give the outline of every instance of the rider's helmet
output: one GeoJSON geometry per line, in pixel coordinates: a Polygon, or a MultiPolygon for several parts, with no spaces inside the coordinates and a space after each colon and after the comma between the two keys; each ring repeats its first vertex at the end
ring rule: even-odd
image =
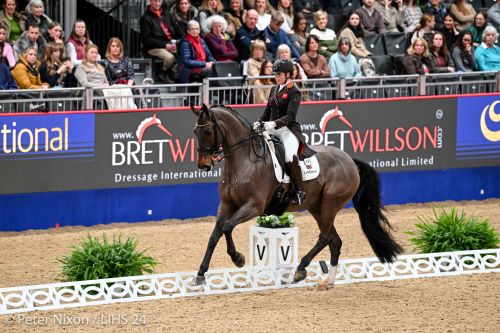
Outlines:
{"type": "Polygon", "coordinates": [[[273,66],[273,74],[280,73],[280,72],[293,74],[294,69],[294,65],[292,61],[288,59],[279,59],[277,60],[276,60],[273,66]]]}

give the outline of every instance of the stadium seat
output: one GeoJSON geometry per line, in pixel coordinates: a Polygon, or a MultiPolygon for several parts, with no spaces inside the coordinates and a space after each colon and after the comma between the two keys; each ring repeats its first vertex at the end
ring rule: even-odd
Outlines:
{"type": "Polygon", "coordinates": [[[376,34],[370,34],[372,35],[365,36],[365,37],[364,41],[367,48],[373,55],[383,55],[387,54],[385,50],[384,43],[382,35],[376,34]]]}
{"type": "Polygon", "coordinates": [[[392,56],[388,55],[376,55],[371,57],[372,60],[375,66],[375,70],[377,74],[382,75],[393,75],[395,74],[394,69],[394,64],[392,56]]]}
{"type": "Polygon", "coordinates": [[[382,84],[384,87],[384,91],[385,97],[404,97],[413,95],[411,87],[407,86],[409,82],[407,77],[402,76],[400,77],[383,78],[382,84]]]}
{"type": "Polygon", "coordinates": [[[384,90],[381,86],[381,79],[377,77],[373,78],[366,77],[360,80],[358,85],[359,87],[359,98],[363,99],[384,98],[384,90]],[[369,87],[371,86],[379,86],[377,87],[369,87]]]}
{"type": "Polygon", "coordinates": [[[437,95],[441,95],[460,94],[460,86],[458,82],[458,77],[455,75],[448,75],[444,76],[440,76],[435,78],[435,84],[436,82],[435,91],[437,95]]]}
{"type": "Polygon", "coordinates": [[[387,54],[392,56],[400,54],[405,54],[406,50],[407,41],[407,37],[406,33],[402,32],[395,32],[393,33],[384,33],[383,37],[385,49],[387,54]]]}
{"type": "Polygon", "coordinates": [[[436,87],[434,84],[434,77],[430,76],[425,76],[426,82],[426,88],[425,95],[428,96],[432,96],[436,95],[436,87]]]}
{"type": "Polygon", "coordinates": [[[14,99],[15,97],[13,94],[5,92],[0,92],[0,113],[13,113],[17,112],[17,104],[15,103],[10,102],[10,100],[14,99]]]}
{"type": "Polygon", "coordinates": [[[403,65],[405,55],[397,55],[395,56],[393,56],[394,64],[394,70],[396,75],[403,75],[407,74],[405,69],[403,65]]]}
{"type": "Polygon", "coordinates": [[[358,0],[340,0],[340,7],[342,11],[342,15],[343,15],[346,17],[353,11],[360,7],[361,6],[361,2],[358,0]]]}
{"type": "Polygon", "coordinates": [[[462,75],[462,81],[467,81],[471,81],[471,83],[466,83],[464,82],[462,85],[462,93],[465,94],[482,93],[487,92],[487,86],[485,82],[483,80],[483,75],[480,73],[475,73],[471,75],[462,75]]]}
{"type": "Polygon", "coordinates": [[[355,99],[359,98],[359,91],[355,89],[349,89],[349,87],[354,87],[358,85],[358,80],[356,79],[346,79],[346,84],[347,90],[346,88],[345,96],[343,97],[340,96],[341,99],[355,99]]]}

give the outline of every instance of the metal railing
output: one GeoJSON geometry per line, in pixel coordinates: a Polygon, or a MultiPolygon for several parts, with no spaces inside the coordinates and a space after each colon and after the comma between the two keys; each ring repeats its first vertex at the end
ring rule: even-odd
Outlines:
{"type": "MultiPolygon", "coordinates": [[[[108,104],[134,106],[134,108],[150,108],[175,107],[205,104],[256,104],[254,90],[272,87],[255,84],[256,77],[246,78],[238,77],[228,78],[209,78],[200,83],[165,85],[138,85],[131,87],[114,86],[103,88],[74,88],[39,90],[22,90],[0,91],[0,113],[47,111],[104,110],[111,108],[108,104]],[[126,102],[108,103],[110,97],[104,97],[103,90],[128,88],[128,93],[112,97],[126,102]]],[[[305,101],[321,101],[351,99],[365,99],[419,96],[452,95],[483,93],[500,91],[500,72],[475,72],[469,73],[393,76],[381,76],[365,78],[323,79],[310,79],[298,84],[305,101]]]]}

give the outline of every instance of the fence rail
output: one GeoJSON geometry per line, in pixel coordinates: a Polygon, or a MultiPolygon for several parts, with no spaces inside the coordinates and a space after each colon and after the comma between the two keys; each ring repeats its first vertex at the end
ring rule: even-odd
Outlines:
{"type": "MultiPolygon", "coordinates": [[[[46,111],[101,110],[111,109],[147,108],[172,107],[206,104],[256,104],[254,91],[271,87],[255,84],[255,80],[263,77],[223,77],[206,79],[203,83],[198,83],[167,85],[137,85],[131,88],[127,86],[115,86],[107,88],[73,88],[42,90],[22,90],[0,91],[0,113],[16,113],[46,111]],[[112,89],[128,89],[128,93],[121,94],[117,97],[110,97],[102,91],[112,89]],[[118,103],[111,99],[126,100],[118,103]]],[[[474,72],[469,73],[396,76],[382,76],[366,78],[326,79],[310,79],[299,83],[305,101],[318,101],[352,99],[366,99],[417,96],[452,95],[483,93],[500,91],[500,72],[474,72]]]]}

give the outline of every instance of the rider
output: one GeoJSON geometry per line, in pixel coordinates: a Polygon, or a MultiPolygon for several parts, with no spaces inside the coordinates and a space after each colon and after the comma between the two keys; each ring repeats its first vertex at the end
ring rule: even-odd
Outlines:
{"type": "Polygon", "coordinates": [[[259,131],[261,127],[273,134],[277,135],[283,143],[285,148],[285,159],[287,171],[290,176],[297,195],[292,201],[293,204],[301,204],[305,198],[306,193],[303,188],[302,177],[302,173],[299,164],[297,154],[301,152],[301,157],[310,157],[315,153],[304,142],[300,126],[296,119],[301,101],[301,93],[292,81],[294,66],[292,61],[288,59],[277,59],[273,66],[273,72],[277,84],[271,89],[266,109],[258,121],[254,123],[254,130],[259,131]]]}

